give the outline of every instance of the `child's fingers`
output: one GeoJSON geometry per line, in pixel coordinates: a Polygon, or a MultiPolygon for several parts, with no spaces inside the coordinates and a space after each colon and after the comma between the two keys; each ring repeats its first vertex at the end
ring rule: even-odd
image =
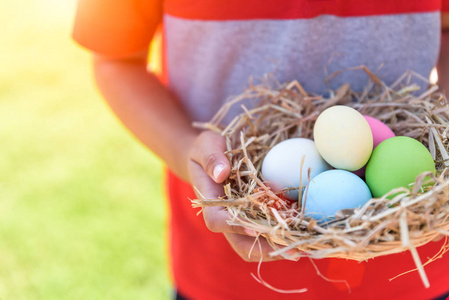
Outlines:
{"type": "Polygon", "coordinates": [[[247,235],[254,236],[255,234],[254,232],[250,232],[246,229],[244,227],[240,226],[229,225],[228,222],[230,219],[229,213],[223,207],[213,206],[211,207],[205,207],[202,212],[206,225],[210,231],[220,233],[235,233],[243,235],[247,235]]]}
{"type": "Polygon", "coordinates": [[[230,165],[228,160],[224,153],[226,149],[226,140],[220,135],[211,131],[207,131],[200,134],[191,155],[191,159],[201,165],[211,179],[212,178],[216,183],[221,183],[229,176],[230,170],[230,165]]]}
{"type": "Polygon", "coordinates": [[[233,249],[244,261],[251,262],[258,262],[261,260],[265,262],[269,261],[282,260],[286,259],[296,261],[295,259],[290,259],[280,255],[274,256],[269,255],[275,250],[269,244],[265,238],[260,237],[256,240],[252,237],[236,234],[229,233],[225,233],[225,236],[233,249]]]}

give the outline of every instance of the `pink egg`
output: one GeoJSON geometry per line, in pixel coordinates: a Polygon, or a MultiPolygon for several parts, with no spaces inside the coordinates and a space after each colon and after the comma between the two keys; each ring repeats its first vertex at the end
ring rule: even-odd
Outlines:
{"type": "MultiPolygon", "coordinates": [[[[367,121],[371,129],[373,137],[373,149],[383,141],[387,139],[395,136],[395,135],[391,129],[385,124],[379,120],[375,118],[368,116],[364,115],[364,117],[367,121]]],[[[355,174],[361,177],[364,177],[365,173],[365,167],[353,172],[355,174]]]]}
{"type": "Polygon", "coordinates": [[[379,144],[383,141],[396,135],[393,132],[389,127],[379,120],[375,118],[368,116],[364,115],[364,117],[367,121],[371,129],[373,136],[373,149],[379,144]]]}

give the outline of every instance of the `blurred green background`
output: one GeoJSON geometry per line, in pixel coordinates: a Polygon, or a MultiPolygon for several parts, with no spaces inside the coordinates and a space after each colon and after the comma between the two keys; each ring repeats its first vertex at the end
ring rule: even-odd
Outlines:
{"type": "Polygon", "coordinates": [[[111,113],[95,88],[92,79],[89,54],[77,47],[70,37],[76,0],[17,0],[2,1],[0,15],[1,30],[0,67],[0,300],[41,299],[170,299],[171,289],[167,265],[165,236],[166,208],[163,200],[161,176],[162,164],[131,136],[119,123],[111,113]]]}

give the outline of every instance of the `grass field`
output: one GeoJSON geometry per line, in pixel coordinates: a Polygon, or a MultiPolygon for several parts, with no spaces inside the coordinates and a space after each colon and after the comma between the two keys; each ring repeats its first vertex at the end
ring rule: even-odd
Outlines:
{"type": "Polygon", "coordinates": [[[132,137],[128,133],[111,114],[93,85],[88,54],[76,46],[70,38],[70,33],[75,4],[74,0],[18,0],[3,2],[0,14],[1,35],[0,81],[0,300],[43,299],[47,300],[90,299],[170,299],[171,286],[168,278],[164,224],[166,211],[163,200],[161,177],[161,163],[132,137]]]}

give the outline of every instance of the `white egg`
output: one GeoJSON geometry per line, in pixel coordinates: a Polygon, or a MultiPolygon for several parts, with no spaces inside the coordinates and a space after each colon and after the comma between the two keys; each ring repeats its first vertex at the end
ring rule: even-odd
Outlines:
{"type": "Polygon", "coordinates": [[[293,190],[286,191],[285,196],[293,200],[297,200],[299,195],[299,186],[307,186],[308,178],[308,170],[312,171],[309,177],[313,178],[320,173],[332,168],[326,163],[317,150],[313,140],[302,138],[293,138],[284,141],[274,146],[267,154],[264,159],[262,166],[262,176],[268,184],[276,193],[284,189],[293,188],[293,190]]]}

